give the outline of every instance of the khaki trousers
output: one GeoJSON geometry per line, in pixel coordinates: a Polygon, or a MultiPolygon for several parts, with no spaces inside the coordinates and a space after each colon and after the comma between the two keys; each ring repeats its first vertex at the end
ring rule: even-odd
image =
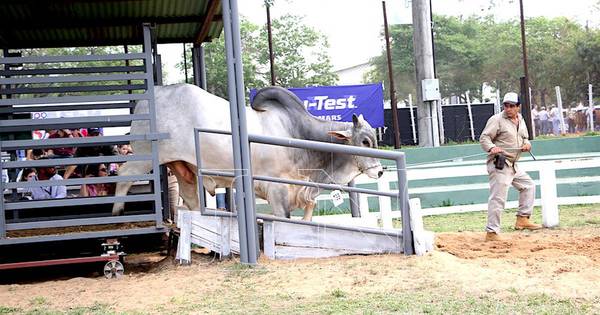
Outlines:
{"type": "Polygon", "coordinates": [[[500,221],[501,213],[504,209],[510,185],[519,191],[519,206],[517,216],[529,216],[531,215],[535,198],[535,184],[528,174],[520,170],[515,166],[514,168],[507,165],[501,170],[496,169],[493,163],[489,162],[487,165],[487,170],[489,175],[490,195],[488,202],[488,219],[486,229],[487,232],[500,232],[500,221]]]}

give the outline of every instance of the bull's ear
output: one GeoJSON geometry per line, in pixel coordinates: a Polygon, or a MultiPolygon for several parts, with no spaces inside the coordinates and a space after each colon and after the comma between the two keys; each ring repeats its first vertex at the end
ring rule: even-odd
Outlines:
{"type": "Polygon", "coordinates": [[[364,119],[362,115],[358,116],[355,114],[353,114],[352,119],[354,128],[360,128],[364,125],[361,123],[365,120],[364,119]]]}
{"type": "Polygon", "coordinates": [[[329,131],[328,134],[338,139],[343,140],[350,140],[352,136],[352,132],[350,131],[342,130],[344,131],[329,131]]]}

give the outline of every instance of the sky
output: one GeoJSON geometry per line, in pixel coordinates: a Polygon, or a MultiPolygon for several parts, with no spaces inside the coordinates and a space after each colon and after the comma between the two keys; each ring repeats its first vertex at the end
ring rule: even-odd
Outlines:
{"type": "MultiPolygon", "coordinates": [[[[367,62],[370,58],[380,54],[384,47],[384,40],[381,34],[383,27],[382,1],[378,0],[276,0],[271,10],[272,19],[287,14],[304,16],[305,24],[316,29],[328,37],[330,46],[328,50],[335,70],[341,69],[367,62]]],[[[599,0],[523,0],[525,17],[545,16],[550,17],[564,16],[577,21],[584,25],[588,21],[595,27],[600,26],[600,10],[594,11],[594,6],[599,0]]],[[[481,15],[494,15],[500,20],[519,19],[519,0],[493,0],[497,4],[493,11],[489,9],[490,0],[432,0],[433,14],[458,16],[481,15]]],[[[165,84],[178,82],[183,76],[173,65],[181,58],[182,44],[174,45],[159,45],[159,51],[163,56],[163,62],[169,73],[165,84]]],[[[411,23],[411,4],[409,0],[386,0],[388,24],[403,23],[411,23]]],[[[255,24],[266,24],[266,14],[263,0],[238,0],[239,13],[255,24]]]]}

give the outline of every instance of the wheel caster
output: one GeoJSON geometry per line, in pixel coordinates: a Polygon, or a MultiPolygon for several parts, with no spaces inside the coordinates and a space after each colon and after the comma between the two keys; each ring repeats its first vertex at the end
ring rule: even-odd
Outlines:
{"type": "Polygon", "coordinates": [[[116,278],[120,278],[123,276],[124,272],[124,267],[122,263],[120,261],[116,260],[111,260],[106,263],[103,270],[104,274],[107,279],[116,278]]]}

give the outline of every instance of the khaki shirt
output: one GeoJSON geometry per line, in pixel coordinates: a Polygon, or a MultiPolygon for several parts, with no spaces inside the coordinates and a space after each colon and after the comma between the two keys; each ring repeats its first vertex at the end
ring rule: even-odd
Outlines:
{"type": "MultiPolygon", "coordinates": [[[[505,150],[505,155],[507,158],[507,164],[512,167],[516,161],[520,158],[521,152],[520,148],[525,144],[529,144],[528,135],[528,131],[525,122],[520,114],[518,114],[518,125],[514,124],[506,115],[506,114],[503,110],[501,113],[493,115],[488,121],[480,137],[480,144],[485,152],[489,152],[493,147],[497,146],[505,150]]],[[[488,157],[488,163],[492,161],[494,156],[490,154],[488,157]]]]}

